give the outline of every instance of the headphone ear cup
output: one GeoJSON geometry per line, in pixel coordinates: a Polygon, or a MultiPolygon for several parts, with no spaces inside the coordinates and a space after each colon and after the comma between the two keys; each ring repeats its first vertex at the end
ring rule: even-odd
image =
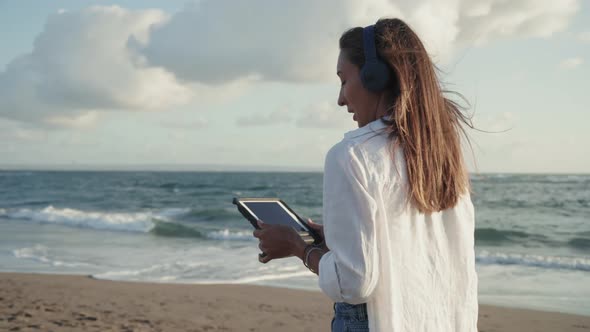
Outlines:
{"type": "Polygon", "coordinates": [[[367,62],[361,69],[360,74],[362,83],[365,88],[370,91],[374,92],[378,92],[384,89],[387,85],[390,79],[390,72],[389,68],[386,64],[381,61],[375,61],[371,62],[367,62]]]}

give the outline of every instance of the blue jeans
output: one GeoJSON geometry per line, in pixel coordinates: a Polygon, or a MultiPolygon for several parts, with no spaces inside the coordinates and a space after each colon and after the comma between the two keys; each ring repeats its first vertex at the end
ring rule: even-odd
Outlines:
{"type": "Polygon", "coordinates": [[[331,324],[331,332],[369,332],[367,310],[366,304],[361,304],[355,305],[342,302],[334,303],[334,317],[331,324]]]}

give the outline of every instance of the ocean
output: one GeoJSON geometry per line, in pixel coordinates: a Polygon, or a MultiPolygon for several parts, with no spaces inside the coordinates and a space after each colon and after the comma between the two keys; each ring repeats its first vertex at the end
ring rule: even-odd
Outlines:
{"type": "MultiPolygon", "coordinates": [[[[257,262],[257,240],[252,237],[252,227],[239,213],[232,203],[232,197],[281,197],[302,217],[322,223],[322,173],[144,172],[0,171],[0,271],[88,275],[100,279],[170,283],[241,283],[314,290],[318,291],[317,278],[294,257],[265,264],[257,262]]],[[[476,262],[479,279],[480,303],[590,315],[590,175],[472,174],[472,197],[476,211],[476,262]]]]}

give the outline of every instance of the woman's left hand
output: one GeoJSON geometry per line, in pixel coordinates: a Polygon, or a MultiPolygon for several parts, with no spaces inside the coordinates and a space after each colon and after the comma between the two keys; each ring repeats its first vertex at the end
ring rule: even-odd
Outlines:
{"type": "Polygon", "coordinates": [[[296,230],[289,226],[285,225],[270,225],[258,220],[258,226],[261,227],[253,232],[254,237],[259,238],[259,247],[264,255],[259,256],[259,262],[266,263],[274,259],[295,256],[301,256],[305,248],[306,244],[296,231],[296,230]]]}

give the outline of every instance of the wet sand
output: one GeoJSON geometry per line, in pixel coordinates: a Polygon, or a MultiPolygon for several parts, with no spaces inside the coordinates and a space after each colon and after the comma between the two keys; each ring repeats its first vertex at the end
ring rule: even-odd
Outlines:
{"type": "MultiPolygon", "coordinates": [[[[332,317],[332,304],[326,296],[317,292],[248,285],[191,285],[121,282],[97,280],[84,276],[0,273],[0,331],[124,331],[128,332],[157,331],[167,332],[184,331],[329,331],[332,317]]],[[[590,332],[590,317],[520,309],[514,309],[482,305],[480,309],[479,328],[480,332],[505,331],[531,331],[590,332]]]]}

